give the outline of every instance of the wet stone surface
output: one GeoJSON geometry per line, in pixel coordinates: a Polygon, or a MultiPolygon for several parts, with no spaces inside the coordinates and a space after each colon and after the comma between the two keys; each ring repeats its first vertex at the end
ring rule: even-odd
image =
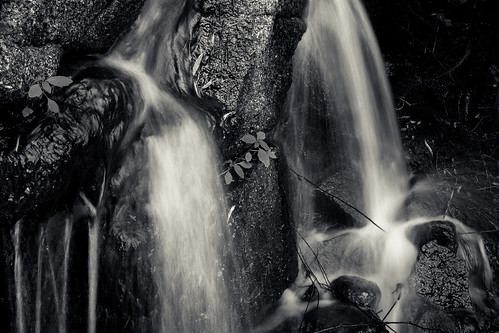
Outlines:
{"type": "Polygon", "coordinates": [[[57,73],[63,52],[73,52],[79,56],[92,52],[106,52],[118,37],[127,31],[138,15],[144,0],[135,1],[121,0],[61,1],[27,0],[2,1],[0,13],[0,104],[18,102],[27,92],[29,86],[37,76],[44,78],[53,76],[57,73]]]}
{"type": "Polygon", "coordinates": [[[456,238],[456,229],[453,223],[449,221],[433,221],[426,223],[417,225],[410,229],[407,236],[416,247],[420,249],[430,241],[435,240],[438,245],[448,248],[451,252],[456,253],[458,245],[456,238]]]}
{"type": "Polygon", "coordinates": [[[361,308],[368,308],[376,311],[381,296],[381,292],[379,288],[375,283],[356,276],[349,276],[345,275],[339,277],[331,282],[330,288],[335,298],[347,304],[351,304],[352,303],[361,308]]]}
{"type": "Polygon", "coordinates": [[[388,332],[381,323],[375,314],[364,311],[351,305],[346,305],[338,302],[327,306],[317,308],[305,315],[303,324],[299,330],[300,333],[323,332],[360,333],[375,333],[388,332]]]}
{"type": "Polygon", "coordinates": [[[471,310],[473,309],[468,287],[468,278],[464,260],[456,256],[456,254],[447,248],[437,244],[437,241],[431,241],[423,246],[420,252],[419,256],[409,280],[409,284],[414,291],[436,304],[445,309],[462,309],[471,310]]]}

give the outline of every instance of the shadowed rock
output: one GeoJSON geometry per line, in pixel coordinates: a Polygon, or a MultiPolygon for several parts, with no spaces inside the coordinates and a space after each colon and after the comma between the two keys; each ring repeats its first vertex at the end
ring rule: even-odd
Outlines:
{"type": "Polygon", "coordinates": [[[122,123],[130,123],[127,119],[134,104],[131,89],[133,84],[122,79],[110,78],[99,80],[85,79],[69,88],[67,94],[60,103],[61,113],[49,113],[29,135],[26,145],[15,151],[0,151],[0,225],[11,225],[19,219],[36,211],[43,207],[63,205],[71,201],[70,197],[75,195],[82,181],[89,175],[103,162],[104,157],[121,137],[122,123]]]}
{"type": "Polygon", "coordinates": [[[347,304],[354,304],[359,307],[373,309],[371,310],[376,310],[381,297],[381,292],[379,288],[375,283],[356,276],[349,276],[345,275],[339,277],[331,282],[330,287],[335,298],[347,304]]]}
{"type": "Polygon", "coordinates": [[[328,306],[317,308],[306,314],[303,321],[303,325],[300,328],[299,332],[304,333],[318,332],[322,331],[326,332],[347,333],[377,333],[388,332],[377,316],[374,313],[363,311],[358,308],[340,303],[334,303],[328,306]]]}
{"type": "Polygon", "coordinates": [[[407,235],[408,239],[418,248],[421,249],[424,245],[433,240],[437,241],[437,244],[448,248],[451,252],[456,253],[458,245],[456,238],[456,229],[454,224],[449,221],[432,221],[427,223],[417,225],[408,230],[407,235]]]}

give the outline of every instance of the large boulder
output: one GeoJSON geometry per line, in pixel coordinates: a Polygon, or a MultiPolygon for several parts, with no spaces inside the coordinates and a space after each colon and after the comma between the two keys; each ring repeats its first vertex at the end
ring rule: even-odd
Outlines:
{"type": "Polygon", "coordinates": [[[11,0],[0,2],[0,103],[19,101],[26,94],[27,88],[34,79],[39,76],[45,78],[55,75],[58,70],[62,55],[66,52],[70,52],[82,54],[93,52],[105,52],[123,32],[127,31],[138,15],[144,1],[114,0],[68,1],[20,0],[11,0]]]}
{"type": "MultiPolygon", "coordinates": [[[[239,140],[246,134],[254,134],[259,131],[267,133],[267,138],[271,137],[291,82],[292,54],[305,29],[301,17],[305,4],[304,0],[282,1],[261,0],[257,1],[229,1],[205,0],[199,6],[200,17],[198,43],[203,60],[194,80],[200,95],[215,98],[222,106],[223,114],[221,139],[224,158],[233,159],[244,151],[243,142],[239,140]]],[[[294,247],[294,233],[287,219],[282,192],[279,185],[278,161],[272,160],[268,168],[258,161],[243,179],[237,179],[228,187],[229,205],[235,207],[232,217],[232,225],[234,229],[234,246],[237,260],[240,264],[233,279],[235,298],[243,300],[242,309],[247,324],[254,321],[256,313],[260,312],[264,305],[276,301],[294,278],[297,265],[294,247]]],[[[272,140],[267,139],[269,145],[273,146],[272,140]]]]}

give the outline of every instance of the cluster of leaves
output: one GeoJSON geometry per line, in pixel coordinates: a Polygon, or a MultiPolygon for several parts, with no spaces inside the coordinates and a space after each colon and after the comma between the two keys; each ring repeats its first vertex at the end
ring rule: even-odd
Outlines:
{"type": "Polygon", "coordinates": [[[267,167],[270,165],[270,159],[276,159],[277,157],[275,153],[264,140],[266,137],[264,132],[257,132],[256,135],[246,134],[240,140],[251,146],[246,151],[234,160],[230,159],[224,162],[228,165],[222,173],[226,184],[231,184],[234,180],[233,171],[239,178],[244,179],[245,176],[244,169],[249,169],[253,166],[252,162],[259,161],[267,167]]]}
{"type": "MultiPolygon", "coordinates": [[[[29,89],[28,93],[28,97],[34,99],[45,98],[47,103],[47,110],[54,112],[59,112],[59,107],[57,103],[52,99],[50,97],[54,91],[54,87],[64,87],[69,85],[73,82],[69,77],[63,76],[53,76],[44,80],[40,77],[35,78],[29,89]]],[[[26,106],[22,112],[24,117],[28,117],[30,115],[34,112],[30,107],[26,106]]]]}

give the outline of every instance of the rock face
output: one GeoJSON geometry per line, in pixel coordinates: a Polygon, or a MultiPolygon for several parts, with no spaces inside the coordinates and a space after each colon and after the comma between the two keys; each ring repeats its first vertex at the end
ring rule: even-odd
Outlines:
{"type": "Polygon", "coordinates": [[[97,52],[105,52],[123,32],[129,28],[136,18],[145,0],[134,1],[124,0],[58,1],[28,0],[9,0],[0,2],[0,101],[4,103],[10,101],[17,101],[26,94],[27,86],[38,76],[45,78],[56,74],[63,53],[72,51],[84,53],[97,52]]]}
{"type": "MultiPolygon", "coordinates": [[[[200,19],[198,43],[204,56],[195,80],[200,95],[213,97],[221,103],[224,114],[222,124],[222,144],[224,157],[228,159],[241,154],[243,142],[239,140],[246,134],[254,134],[259,131],[266,132],[269,139],[274,128],[291,81],[291,60],[294,50],[304,31],[304,24],[300,18],[305,4],[304,0],[282,1],[261,0],[257,1],[229,1],[207,0],[199,4],[200,19]]],[[[243,180],[237,180],[228,188],[229,206],[236,206],[233,213],[234,245],[239,264],[234,277],[234,298],[243,299],[242,312],[246,314],[246,323],[252,322],[256,313],[266,304],[277,300],[295,276],[294,232],[287,221],[282,194],[278,180],[278,164],[273,159],[268,167],[258,162],[247,174],[243,180]]]]}

